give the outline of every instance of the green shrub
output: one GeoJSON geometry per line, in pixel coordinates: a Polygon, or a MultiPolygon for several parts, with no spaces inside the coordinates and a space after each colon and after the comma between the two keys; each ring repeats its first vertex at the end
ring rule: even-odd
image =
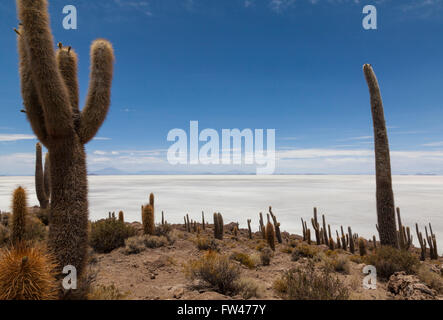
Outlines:
{"type": "Polygon", "coordinates": [[[366,256],[365,260],[366,264],[372,265],[376,267],[377,275],[379,278],[387,280],[393,274],[400,271],[404,271],[408,274],[414,274],[419,263],[418,258],[413,254],[407,251],[401,250],[396,249],[389,246],[382,246],[384,247],[377,248],[373,254],[366,256]]]}
{"type": "Polygon", "coordinates": [[[255,264],[254,262],[248,254],[237,252],[233,252],[230,257],[231,259],[239,262],[243,265],[250,269],[254,269],[255,268],[255,264]]]}
{"type": "Polygon", "coordinates": [[[118,220],[110,218],[101,220],[91,223],[90,240],[90,244],[93,249],[99,253],[108,253],[117,248],[125,246],[125,240],[130,237],[134,235],[135,232],[133,228],[118,220]]]}
{"type": "Polygon", "coordinates": [[[208,251],[204,256],[197,260],[192,261],[185,266],[185,273],[188,278],[192,280],[199,280],[216,288],[217,291],[223,294],[236,294],[239,289],[237,281],[239,280],[241,271],[239,267],[232,263],[228,257],[220,255],[213,251],[208,251]]]}
{"type": "Polygon", "coordinates": [[[294,300],[345,300],[349,298],[349,291],[338,278],[333,275],[330,270],[327,269],[315,270],[314,264],[311,261],[306,267],[293,269],[285,272],[281,278],[275,281],[274,288],[283,299],[294,300]]]}

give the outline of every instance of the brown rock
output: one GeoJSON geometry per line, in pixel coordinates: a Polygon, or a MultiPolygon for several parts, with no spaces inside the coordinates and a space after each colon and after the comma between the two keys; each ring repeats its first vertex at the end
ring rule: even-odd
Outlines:
{"type": "Polygon", "coordinates": [[[417,276],[412,275],[408,275],[404,272],[398,272],[390,277],[388,284],[388,291],[393,294],[395,299],[404,300],[435,300],[437,295],[436,291],[431,289],[425,284],[420,282],[417,276]]]}

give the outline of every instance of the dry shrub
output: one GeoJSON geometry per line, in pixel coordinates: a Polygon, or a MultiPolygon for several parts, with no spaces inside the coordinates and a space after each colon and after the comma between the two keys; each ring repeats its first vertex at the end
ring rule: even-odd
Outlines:
{"type": "Polygon", "coordinates": [[[145,250],[146,248],[144,241],[144,238],[140,236],[134,236],[136,237],[132,237],[125,240],[125,248],[124,253],[128,255],[133,254],[137,254],[145,250]]]}
{"type": "Polygon", "coordinates": [[[217,242],[213,239],[209,239],[206,237],[197,237],[195,240],[196,245],[199,250],[204,250],[219,251],[219,248],[217,242]]]}
{"type": "Polygon", "coordinates": [[[263,266],[269,266],[272,258],[273,257],[273,253],[271,249],[267,248],[263,248],[263,249],[260,254],[260,256],[261,262],[263,266]]]}
{"type": "Polygon", "coordinates": [[[101,253],[108,253],[117,248],[125,246],[125,240],[130,237],[134,235],[135,231],[131,226],[127,225],[116,219],[109,218],[101,220],[91,223],[90,240],[90,245],[96,252],[101,253]]]}
{"type": "Polygon", "coordinates": [[[302,268],[295,268],[284,273],[281,278],[275,281],[274,288],[283,299],[294,300],[346,300],[349,296],[349,291],[338,278],[333,275],[330,270],[324,269],[316,270],[313,263],[308,263],[308,265],[302,268]]]}
{"type": "Polygon", "coordinates": [[[367,256],[365,260],[366,264],[372,265],[376,267],[377,275],[379,278],[387,280],[393,274],[400,271],[404,271],[408,274],[414,274],[419,262],[418,258],[413,254],[407,251],[401,250],[396,249],[389,246],[384,246],[376,249],[373,254],[367,256]]]}
{"type": "Polygon", "coordinates": [[[148,248],[152,248],[153,249],[158,248],[169,245],[169,243],[168,239],[164,236],[158,236],[144,235],[143,238],[144,245],[148,248]]]}
{"type": "Polygon", "coordinates": [[[58,287],[55,275],[55,265],[53,257],[42,247],[33,247],[22,244],[18,244],[11,249],[3,249],[0,253],[0,300],[53,300],[57,299],[57,291],[58,287]]]}
{"type": "Polygon", "coordinates": [[[238,281],[237,280],[237,285],[239,293],[242,297],[244,299],[259,298],[263,297],[265,289],[263,286],[254,280],[249,278],[244,278],[238,281]]]}
{"type": "Polygon", "coordinates": [[[113,284],[109,286],[99,285],[93,288],[92,292],[88,294],[88,300],[123,300],[127,297],[128,293],[123,293],[117,288],[116,288],[114,284],[113,284]]]}
{"type": "Polygon", "coordinates": [[[333,271],[345,274],[350,274],[350,265],[349,260],[346,256],[342,255],[335,255],[325,259],[325,263],[326,267],[333,271]]]}
{"type": "Polygon", "coordinates": [[[236,294],[238,291],[237,281],[239,280],[241,270],[237,265],[233,264],[227,256],[223,256],[213,251],[208,251],[204,256],[197,260],[192,261],[187,265],[185,267],[185,272],[187,277],[192,280],[196,280],[196,279],[212,286],[219,292],[223,294],[236,294]]]}
{"type": "Polygon", "coordinates": [[[310,258],[314,258],[319,252],[319,251],[316,247],[306,244],[303,243],[294,249],[291,256],[292,260],[293,261],[297,261],[301,258],[303,257],[310,258]]]}
{"type": "Polygon", "coordinates": [[[155,230],[155,235],[160,236],[167,236],[173,229],[171,224],[165,223],[166,224],[161,225],[163,224],[158,225],[155,230]]]}
{"type": "Polygon", "coordinates": [[[230,257],[232,260],[237,261],[246,267],[250,269],[254,269],[255,268],[255,264],[254,262],[248,254],[237,252],[233,252],[230,257]]]}
{"type": "Polygon", "coordinates": [[[443,294],[443,276],[431,270],[428,266],[424,265],[421,265],[419,269],[417,271],[417,275],[420,280],[430,287],[435,290],[440,294],[443,294]]]}
{"type": "Polygon", "coordinates": [[[280,251],[280,252],[288,254],[292,254],[293,250],[293,247],[289,246],[285,246],[281,248],[280,251]]]}

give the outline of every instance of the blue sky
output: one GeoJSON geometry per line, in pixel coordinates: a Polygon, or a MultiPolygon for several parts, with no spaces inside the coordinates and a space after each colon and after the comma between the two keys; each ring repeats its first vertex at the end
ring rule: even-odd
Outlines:
{"type": "MultiPolygon", "coordinates": [[[[82,103],[85,97],[89,78],[89,45],[96,37],[108,38],[114,45],[116,57],[111,110],[96,139],[87,145],[89,168],[91,172],[110,167],[129,172],[149,171],[168,172],[219,172],[248,170],[243,167],[171,166],[167,164],[165,151],[172,144],[165,139],[172,128],[189,128],[189,121],[198,119],[201,129],[246,128],[276,129],[277,173],[309,173],[364,174],[373,172],[372,126],[368,92],[362,72],[362,64],[373,64],[381,86],[390,138],[394,174],[431,173],[443,174],[443,132],[441,122],[443,118],[443,0],[225,0],[51,0],[50,5],[51,20],[55,41],[74,47],[79,55],[79,72],[82,103]],[[378,12],[378,30],[362,29],[362,10],[365,4],[376,5],[378,12]],[[78,30],[64,30],[62,8],[70,3],[78,8],[78,30]]],[[[16,38],[12,28],[16,26],[15,1],[2,1],[0,5],[0,35],[2,42],[0,49],[0,174],[33,174],[35,139],[24,114],[19,112],[22,107],[17,66],[16,38]]]]}

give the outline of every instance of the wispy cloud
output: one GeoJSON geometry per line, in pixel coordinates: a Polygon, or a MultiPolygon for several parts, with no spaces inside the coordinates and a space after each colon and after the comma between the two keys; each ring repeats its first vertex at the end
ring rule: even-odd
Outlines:
{"type": "Polygon", "coordinates": [[[294,6],[296,1],[294,0],[271,0],[269,4],[271,10],[277,13],[281,13],[285,10],[294,6]]]}
{"type": "Polygon", "coordinates": [[[33,135],[23,134],[0,134],[0,142],[8,142],[24,140],[33,140],[37,138],[33,135]]]}
{"type": "Polygon", "coordinates": [[[125,7],[134,9],[143,13],[144,14],[148,16],[152,16],[153,15],[151,11],[149,2],[148,1],[140,0],[114,0],[115,4],[121,7],[125,7]]]}
{"type": "Polygon", "coordinates": [[[422,146],[429,147],[443,147],[443,141],[439,141],[437,142],[427,143],[422,145],[422,146]]]}

